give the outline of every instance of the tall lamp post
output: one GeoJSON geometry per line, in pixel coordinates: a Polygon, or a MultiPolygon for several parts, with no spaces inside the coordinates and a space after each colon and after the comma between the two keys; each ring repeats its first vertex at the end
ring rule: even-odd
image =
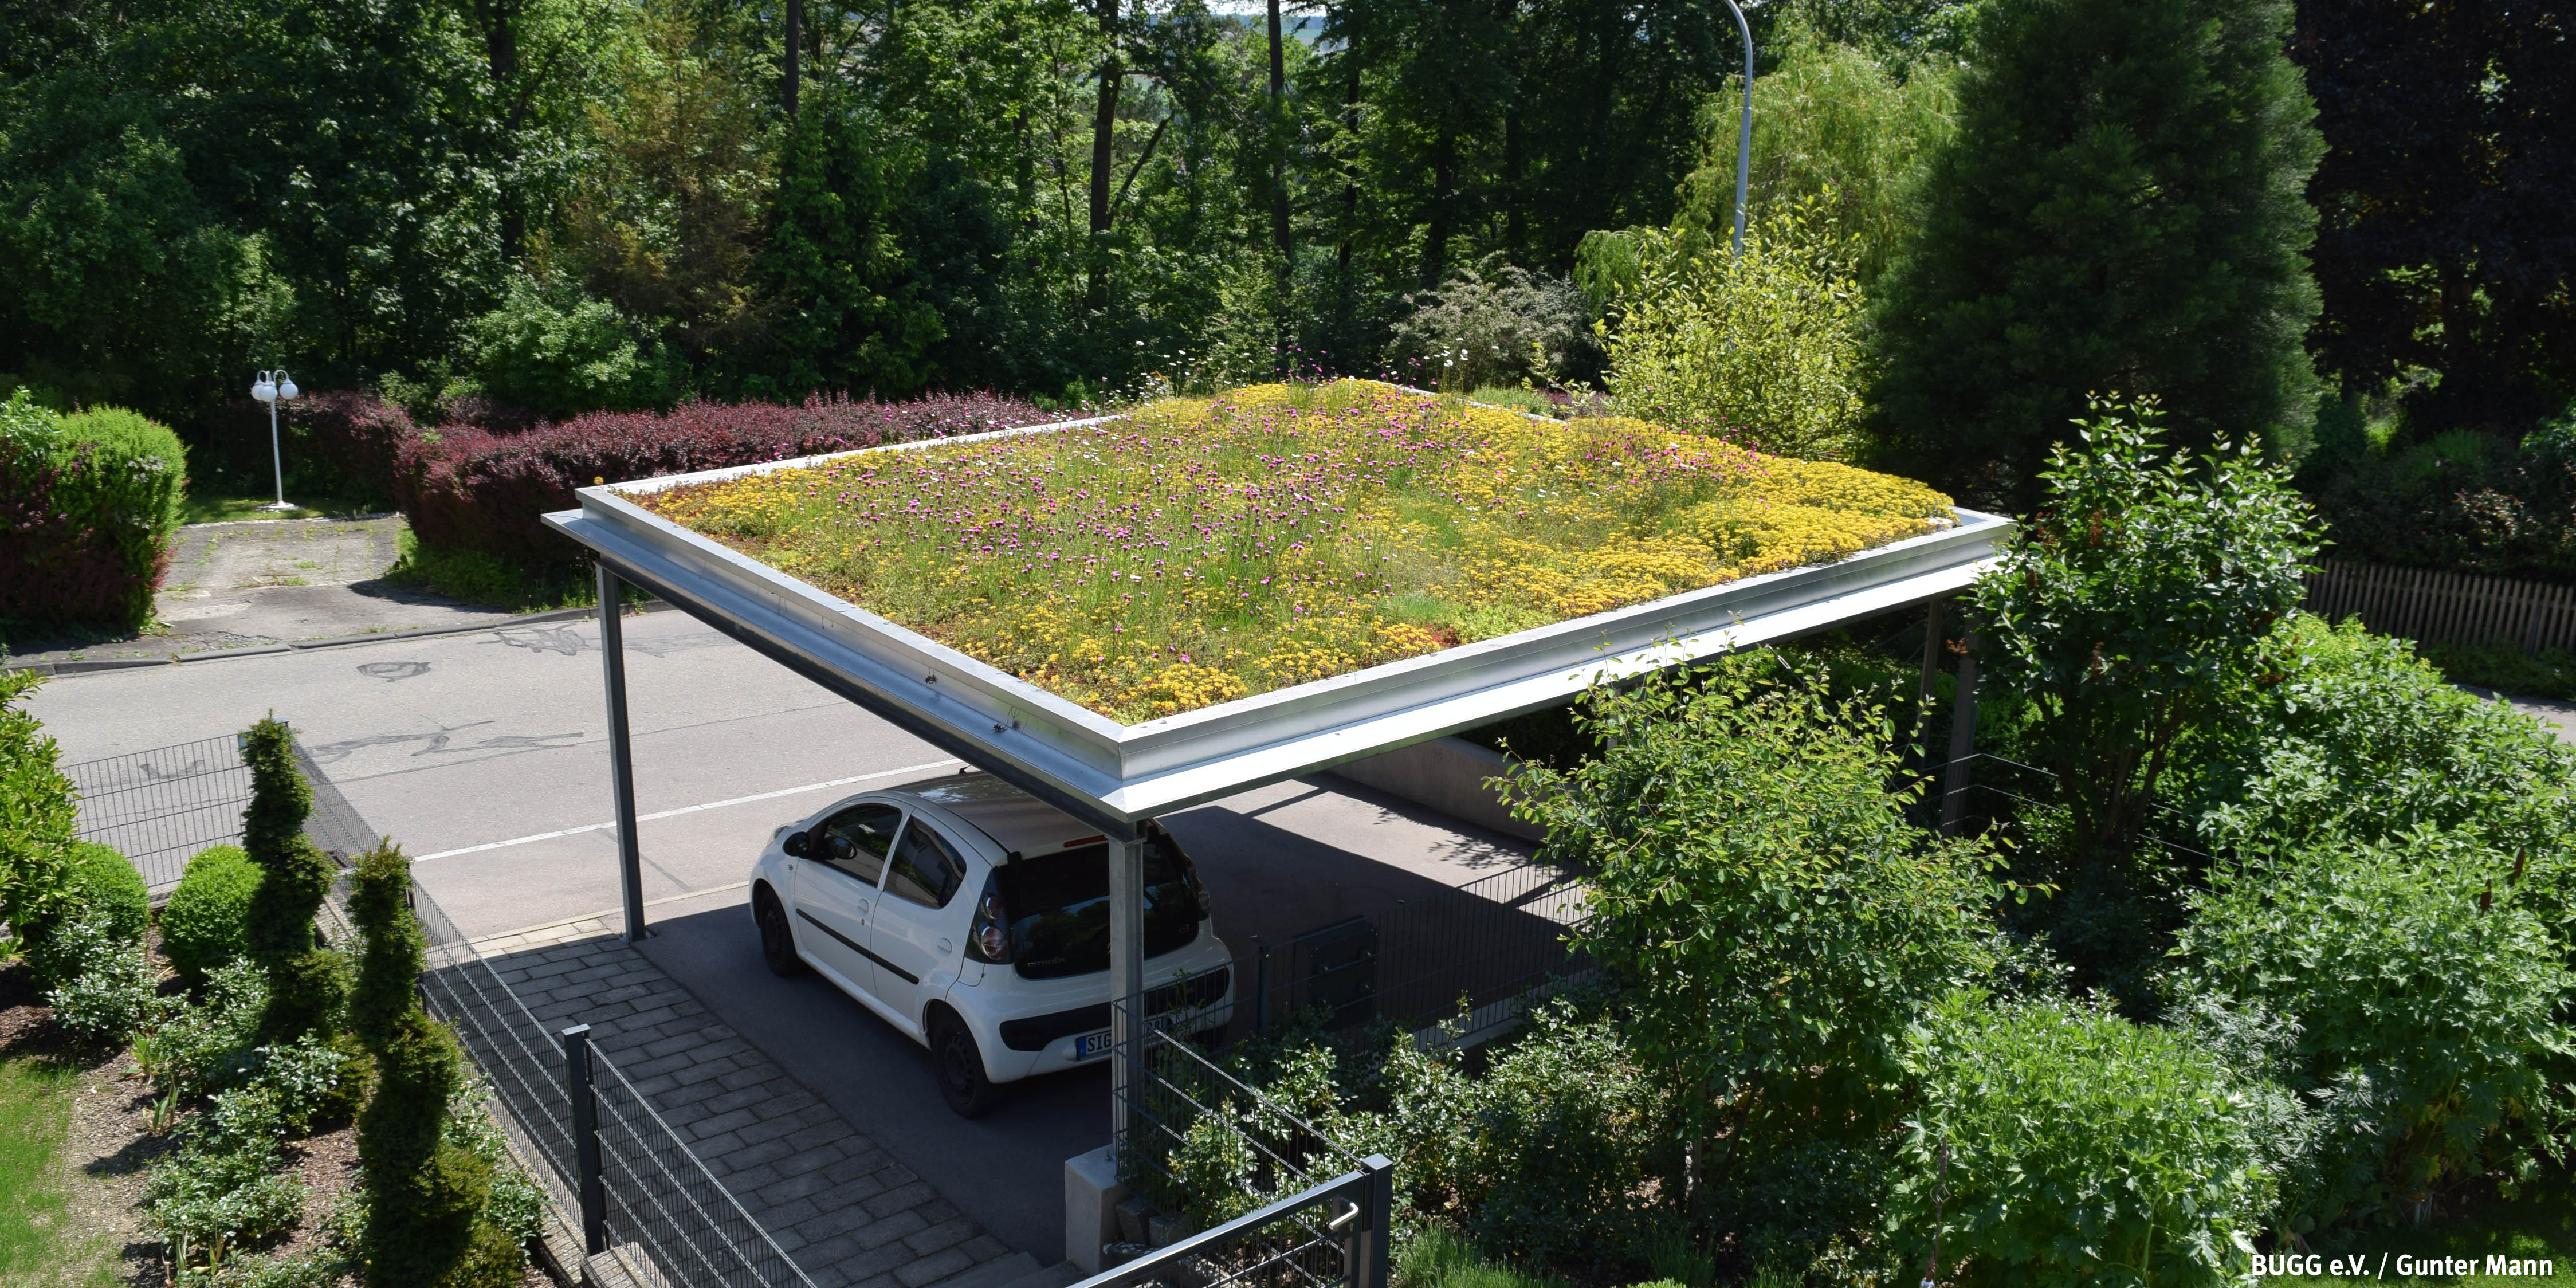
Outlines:
{"type": "Polygon", "coordinates": [[[282,452],[279,441],[278,403],[296,397],[300,391],[283,368],[273,371],[263,370],[258,373],[250,392],[253,398],[267,405],[271,416],[273,468],[275,472],[276,490],[276,503],[260,508],[275,511],[288,511],[298,508],[284,500],[282,482],[282,452]]]}
{"type": "Polygon", "coordinates": [[[1754,62],[1754,45],[1745,15],[1735,0],[1725,0],[1739,30],[1744,46],[1744,95],[1740,121],[1734,216],[1732,256],[1740,259],[1745,229],[1752,127],[1754,62]]]}

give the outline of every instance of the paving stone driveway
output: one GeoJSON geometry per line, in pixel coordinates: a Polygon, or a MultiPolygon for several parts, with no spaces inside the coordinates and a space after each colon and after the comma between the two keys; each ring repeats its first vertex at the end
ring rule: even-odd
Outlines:
{"type": "Polygon", "coordinates": [[[1011,1252],[708,1011],[696,998],[617,937],[613,919],[593,918],[475,941],[474,947],[550,1033],[574,1023],[588,1023],[595,1048],[607,1055],[819,1288],[929,1288],[999,1288],[1044,1272],[1028,1254],[1011,1252]]]}

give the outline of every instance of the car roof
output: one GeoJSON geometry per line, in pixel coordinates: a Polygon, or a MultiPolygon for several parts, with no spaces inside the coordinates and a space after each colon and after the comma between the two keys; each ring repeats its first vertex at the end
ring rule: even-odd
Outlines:
{"type": "Polygon", "coordinates": [[[982,831],[1004,850],[1033,856],[1066,848],[1068,842],[1103,839],[1099,831],[992,775],[971,770],[915,780],[882,790],[933,804],[950,816],[982,831]]]}

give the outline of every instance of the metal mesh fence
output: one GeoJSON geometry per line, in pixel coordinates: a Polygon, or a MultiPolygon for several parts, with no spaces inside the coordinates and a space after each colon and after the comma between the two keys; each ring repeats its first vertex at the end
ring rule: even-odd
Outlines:
{"type": "MultiPolygon", "coordinates": [[[[704,1166],[606,1054],[591,1048],[607,1206],[607,1240],[634,1279],[682,1288],[814,1288],[811,1281],[704,1166]]],[[[562,1045],[430,896],[415,883],[410,901],[429,945],[419,987],[426,1010],[453,1029],[541,1182],[567,1210],[578,1209],[578,1163],[562,1045]]],[[[66,766],[81,796],[80,835],[124,852],[157,890],[176,885],[189,858],[208,845],[239,841],[252,785],[236,739],[228,736],[66,766]]],[[[315,794],[306,834],[344,867],[378,839],[299,745],[297,759],[315,794]]],[[[346,872],[328,900],[338,939],[349,937],[346,872]]]]}
{"type": "Polygon", "coordinates": [[[610,1243],[633,1243],[669,1283],[747,1288],[813,1284],[722,1186],[613,1063],[595,1056],[600,1151],[610,1243]]]}
{"type": "Polygon", "coordinates": [[[242,810],[250,794],[250,776],[236,737],[224,736],[63,766],[79,797],[79,836],[125,853],[153,890],[163,890],[176,885],[189,858],[208,846],[238,842],[242,834],[242,810]]]}

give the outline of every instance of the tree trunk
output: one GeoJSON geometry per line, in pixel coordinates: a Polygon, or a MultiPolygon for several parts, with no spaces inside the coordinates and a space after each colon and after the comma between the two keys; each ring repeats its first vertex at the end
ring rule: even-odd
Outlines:
{"type": "Polygon", "coordinates": [[[502,105],[502,156],[500,192],[501,218],[500,239],[503,258],[512,262],[518,258],[526,236],[526,218],[515,184],[516,136],[524,111],[524,96],[517,92],[516,81],[519,71],[515,24],[518,0],[495,0],[476,7],[483,30],[489,76],[502,105]]]}
{"type": "Polygon", "coordinates": [[[797,115],[799,107],[800,57],[802,43],[802,0],[785,0],[782,72],[782,100],[785,112],[792,121],[797,115]]]}
{"type": "Polygon", "coordinates": [[[1448,242],[1452,234],[1452,208],[1457,177],[1457,138],[1454,130],[1444,124],[1437,137],[1433,156],[1434,188],[1422,264],[1422,286],[1435,289],[1445,280],[1448,242]]]}
{"type": "Polygon", "coordinates": [[[1274,241],[1282,262],[1280,270],[1284,278],[1289,269],[1288,261],[1292,253],[1289,200],[1284,177],[1285,128],[1284,85],[1284,57],[1280,0],[1267,0],[1267,25],[1269,68],[1269,93],[1272,115],[1269,164],[1272,204],[1271,216],[1274,241]]]}
{"type": "Polygon", "coordinates": [[[1099,0],[1097,12],[1110,47],[1099,70],[1089,188],[1089,231],[1094,243],[1090,250],[1086,298],[1092,308],[1105,305],[1104,248],[1098,244],[1110,228],[1115,123],[1124,70],[1117,53],[1116,30],[1119,0],[1099,0]]]}

